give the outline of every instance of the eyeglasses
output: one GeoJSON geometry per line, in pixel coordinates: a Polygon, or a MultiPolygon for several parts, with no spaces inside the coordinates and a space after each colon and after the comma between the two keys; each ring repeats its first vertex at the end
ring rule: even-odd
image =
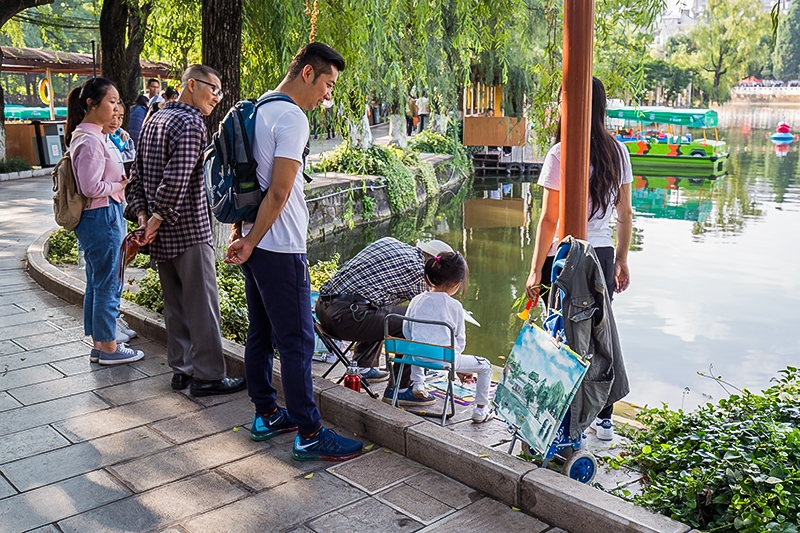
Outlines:
{"type": "Polygon", "coordinates": [[[200,79],[192,78],[194,80],[203,84],[210,86],[212,95],[221,99],[223,98],[224,94],[223,90],[219,88],[213,84],[200,79]]]}

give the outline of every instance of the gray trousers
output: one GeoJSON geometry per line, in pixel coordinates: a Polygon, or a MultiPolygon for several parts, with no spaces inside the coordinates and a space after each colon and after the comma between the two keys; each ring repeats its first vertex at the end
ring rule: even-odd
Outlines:
{"type": "Polygon", "coordinates": [[[157,263],[158,271],[164,296],[164,313],[167,333],[168,362],[174,373],[192,375],[199,380],[219,380],[225,377],[226,370],[221,341],[219,297],[216,279],[214,253],[210,244],[196,244],[172,260],[157,263]]]}

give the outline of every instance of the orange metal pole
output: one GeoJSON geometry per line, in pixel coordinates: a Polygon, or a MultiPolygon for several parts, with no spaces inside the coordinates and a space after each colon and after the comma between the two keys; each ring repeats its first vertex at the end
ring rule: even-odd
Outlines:
{"type": "Polygon", "coordinates": [[[589,164],[593,43],[594,0],[564,0],[564,23],[562,103],[561,124],[561,174],[559,239],[570,235],[586,240],[588,217],[589,164]]]}

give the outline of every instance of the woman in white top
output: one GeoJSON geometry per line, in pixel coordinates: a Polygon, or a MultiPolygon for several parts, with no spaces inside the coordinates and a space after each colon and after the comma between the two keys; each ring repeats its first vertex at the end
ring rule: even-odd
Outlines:
{"type": "MultiPolygon", "coordinates": [[[[628,149],[611,136],[605,127],[606,107],[606,91],[599,78],[592,77],[592,101],[589,192],[588,209],[589,214],[587,240],[594,248],[603,271],[610,298],[628,288],[630,280],[627,257],[632,231],[631,185],[633,178],[628,149]],[[617,247],[615,252],[610,221],[615,210],[617,214],[617,247]]],[[[552,263],[558,243],[560,172],[561,142],[557,142],[546,155],[538,183],[544,187],[542,212],[538,225],[530,273],[526,285],[526,291],[529,298],[534,299],[538,295],[540,285],[550,285],[552,263]]],[[[613,405],[605,408],[598,414],[597,437],[609,441],[613,436],[613,427],[610,421],[613,405]]],[[[560,139],[560,121],[555,138],[560,139]]],[[[561,104],[561,98],[559,93],[559,115],[561,104]]]]}

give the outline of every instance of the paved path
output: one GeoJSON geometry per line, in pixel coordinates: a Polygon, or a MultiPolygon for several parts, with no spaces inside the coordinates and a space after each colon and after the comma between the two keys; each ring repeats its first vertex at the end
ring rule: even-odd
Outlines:
{"type": "Polygon", "coordinates": [[[520,513],[430,469],[387,450],[375,448],[360,458],[341,464],[292,461],[290,451],[292,435],[285,435],[263,444],[249,441],[247,427],[253,411],[245,394],[201,400],[170,391],[164,346],[139,338],[134,343],[148,353],[145,361],[106,369],[88,362],[89,345],[82,333],[81,310],[40,289],[25,273],[24,251],[35,238],[52,226],[50,178],[34,178],[0,183],[0,533],[34,531],[41,533],[74,532],[154,531],[168,533],[247,532],[320,532],[447,531],[560,532],[530,516],[520,513]]]}

